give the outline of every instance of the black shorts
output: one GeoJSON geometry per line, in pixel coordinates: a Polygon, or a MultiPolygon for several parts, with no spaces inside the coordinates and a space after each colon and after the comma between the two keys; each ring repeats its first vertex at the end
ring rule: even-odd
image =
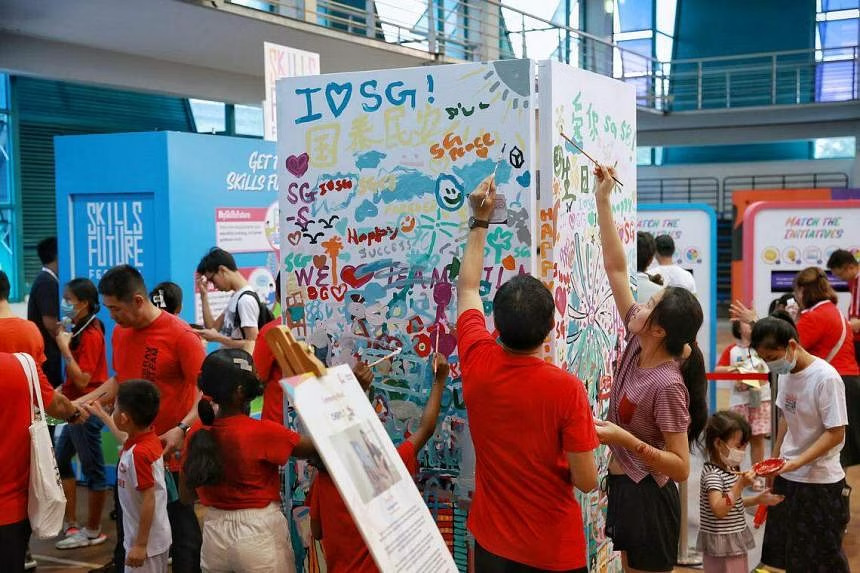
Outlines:
{"type": "Polygon", "coordinates": [[[670,480],[661,488],[650,474],[638,484],[625,475],[607,475],[608,508],[605,534],[612,539],[614,550],[626,552],[629,567],[645,571],[671,571],[676,563],[680,532],[680,497],[676,484],[670,480]]]}
{"type": "Polygon", "coordinates": [[[475,573],[588,573],[587,567],[558,572],[552,572],[522,564],[491,553],[482,547],[475,540],[475,573]]]}
{"type": "Polygon", "coordinates": [[[761,560],[763,564],[785,570],[789,573],[847,573],[850,569],[841,543],[850,517],[849,489],[844,480],[831,484],[810,484],[791,481],[779,476],[774,481],[772,492],[786,496],[782,503],[769,507],[763,543],[761,560]]]}

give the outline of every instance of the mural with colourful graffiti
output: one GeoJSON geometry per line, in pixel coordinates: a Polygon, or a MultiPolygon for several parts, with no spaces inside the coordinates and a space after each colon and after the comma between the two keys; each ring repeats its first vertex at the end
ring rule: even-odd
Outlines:
{"type": "MultiPolygon", "coordinates": [[[[586,386],[595,418],[606,419],[615,361],[623,345],[623,324],[617,312],[603,266],[594,195],[593,163],[581,150],[603,164],[614,165],[623,186],[617,186],[613,199],[613,210],[618,231],[626,247],[631,280],[635,277],[636,202],[635,147],[636,106],[634,88],[611,79],[554,62],[542,62],[539,69],[541,122],[540,164],[541,188],[550,191],[542,194],[539,209],[539,248],[538,275],[554,294],[556,305],[556,326],[547,344],[547,359],[578,376],[586,386]]],[[[603,490],[581,496],[591,572],[621,571],[621,563],[604,534],[606,498],[603,490]]],[[[598,450],[598,466],[601,476],[607,471],[609,450],[602,446],[598,450]]]]}
{"type": "MultiPolygon", "coordinates": [[[[470,214],[466,195],[493,172],[505,203],[499,223],[489,233],[482,293],[486,312],[490,316],[494,291],[512,275],[534,272],[533,225],[536,201],[534,167],[535,108],[534,93],[535,64],[527,59],[495,62],[289,78],[278,82],[279,161],[282,264],[288,323],[298,337],[306,339],[328,365],[382,360],[376,367],[371,402],[395,443],[404,440],[417,426],[431,386],[429,355],[438,350],[449,358],[452,376],[445,392],[437,432],[419,456],[422,491],[462,569],[466,566],[464,519],[454,491],[458,484],[466,423],[456,351],[456,284],[470,214]]],[[[303,500],[301,475],[293,499],[303,500]]]]}
{"type": "MultiPolygon", "coordinates": [[[[540,277],[555,296],[557,325],[544,347],[546,359],[576,374],[587,387],[595,417],[605,418],[614,363],[623,342],[623,331],[605,276],[596,219],[591,162],[576,148],[563,140],[561,131],[603,163],[615,164],[621,182],[612,204],[634,277],[635,253],[635,91],[614,80],[551,62],[509,61],[291,78],[278,83],[281,262],[287,324],[329,364],[379,361],[371,395],[372,404],[396,444],[416,427],[430,387],[429,354],[438,349],[453,365],[436,434],[420,454],[419,486],[463,572],[468,556],[465,520],[473,461],[456,354],[456,283],[470,215],[466,195],[485,177],[494,173],[503,201],[488,235],[482,291],[486,315],[491,316],[493,292],[506,280],[520,272],[540,277]],[[540,87],[540,145],[537,149],[536,76],[540,87]],[[537,196],[539,155],[542,197],[537,196]]],[[[605,492],[581,496],[592,571],[620,571],[620,562],[605,537],[605,492]]],[[[297,506],[304,500],[308,469],[299,463],[290,491],[297,506]]],[[[294,509],[298,530],[307,533],[306,510],[294,509]]],[[[609,450],[599,449],[600,471],[605,474],[609,450]]],[[[314,571],[315,553],[304,562],[305,570],[314,571]]]]}

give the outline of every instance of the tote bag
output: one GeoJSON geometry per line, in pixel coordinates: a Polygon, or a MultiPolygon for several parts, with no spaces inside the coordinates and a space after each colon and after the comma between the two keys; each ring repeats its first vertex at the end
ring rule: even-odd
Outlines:
{"type": "Polygon", "coordinates": [[[35,363],[30,355],[17,352],[16,356],[27,375],[30,398],[29,406],[31,423],[29,427],[30,437],[30,470],[28,496],[28,515],[33,534],[42,539],[54,537],[62,530],[66,501],[47,424],[45,420],[44,406],[35,363]],[[38,409],[34,405],[34,392],[38,409]]]}

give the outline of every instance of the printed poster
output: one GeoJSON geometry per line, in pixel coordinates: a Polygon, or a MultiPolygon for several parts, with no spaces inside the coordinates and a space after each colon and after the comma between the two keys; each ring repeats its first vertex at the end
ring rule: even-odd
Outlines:
{"type": "Polygon", "coordinates": [[[326,374],[320,378],[307,374],[283,380],[281,384],[297,411],[306,432],[310,434],[317,449],[381,571],[408,573],[457,573],[457,566],[412,478],[349,366],[341,365],[327,370],[326,374]]]}

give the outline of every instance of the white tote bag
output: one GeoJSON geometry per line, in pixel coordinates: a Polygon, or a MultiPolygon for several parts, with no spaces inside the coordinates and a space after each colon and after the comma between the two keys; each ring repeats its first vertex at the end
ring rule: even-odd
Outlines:
{"type": "Polygon", "coordinates": [[[16,356],[28,377],[30,398],[30,469],[28,499],[28,515],[33,534],[42,539],[54,537],[59,534],[62,528],[66,504],[66,500],[47,424],[45,420],[44,407],[36,365],[29,354],[17,353],[16,356]],[[33,404],[34,394],[38,405],[37,410],[33,404]]]}

